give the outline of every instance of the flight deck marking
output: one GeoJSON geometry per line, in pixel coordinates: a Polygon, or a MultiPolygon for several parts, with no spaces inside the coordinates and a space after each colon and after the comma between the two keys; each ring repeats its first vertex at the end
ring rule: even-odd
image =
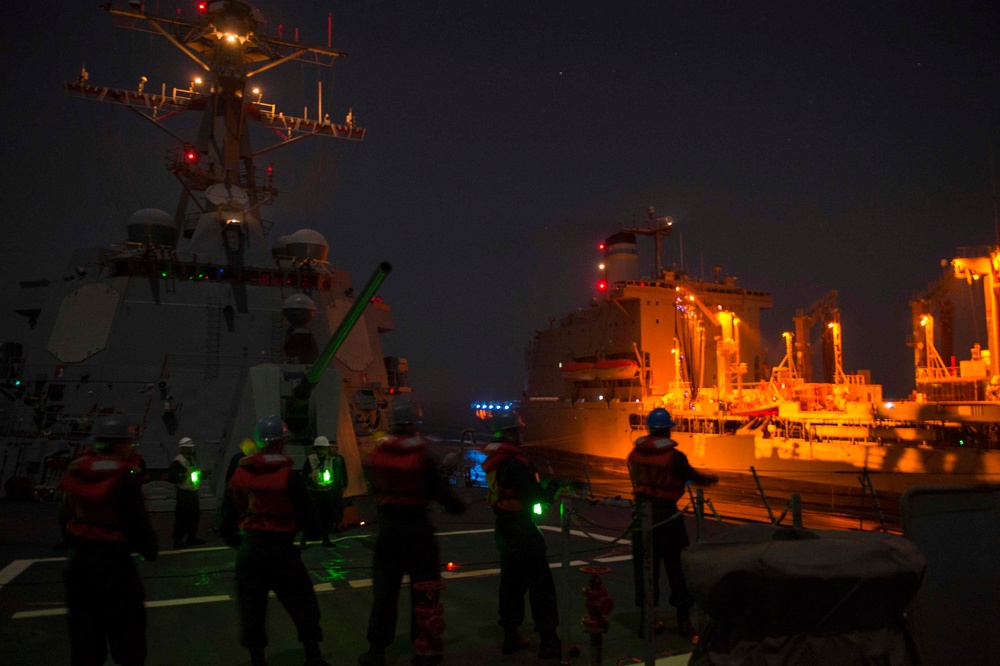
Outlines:
{"type": "MultiPolygon", "coordinates": [[[[625,544],[631,544],[630,540],[622,538],[603,535],[599,534],[589,533],[577,530],[570,530],[570,534],[578,537],[589,538],[601,541],[612,542],[616,541],[625,544]]],[[[545,525],[539,525],[538,528],[561,533],[562,529],[558,527],[545,525]]]]}

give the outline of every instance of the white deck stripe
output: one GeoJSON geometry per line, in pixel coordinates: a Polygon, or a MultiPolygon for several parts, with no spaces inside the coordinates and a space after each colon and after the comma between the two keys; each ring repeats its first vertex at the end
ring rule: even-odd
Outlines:
{"type": "Polygon", "coordinates": [[[447,536],[460,535],[473,534],[492,533],[495,531],[491,528],[487,529],[467,530],[463,531],[441,532],[435,533],[435,536],[447,536]]]}
{"type": "MultiPolygon", "coordinates": [[[[617,541],[624,544],[631,544],[630,540],[626,539],[620,539],[616,537],[584,532],[579,530],[570,530],[570,535],[586,538],[609,542],[617,541]]],[[[542,529],[561,533],[561,528],[555,526],[539,525],[539,528],[542,529]]]]}
{"type": "Polygon", "coordinates": [[[35,560],[15,560],[1,570],[0,571],[0,588],[8,584],[30,566],[35,560]]]}
{"type": "Polygon", "coordinates": [[[165,600],[147,601],[144,604],[146,608],[154,608],[174,606],[199,604],[206,603],[213,603],[232,600],[231,595],[215,595],[212,596],[185,598],[165,600]]]}
{"type": "Polygon", "coordinates": [[[619,555],[621,556],[616,556],[597,558],[593,561],[607,563],[617,562],[629,560],[632,560],[632,555],[619,555]]]}

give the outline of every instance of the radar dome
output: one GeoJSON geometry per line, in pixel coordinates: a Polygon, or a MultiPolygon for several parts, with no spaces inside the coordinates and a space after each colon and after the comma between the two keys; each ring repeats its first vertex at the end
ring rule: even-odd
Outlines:
{"type": "Polygon", "coordinates": [[[309,297],[303,294],[294,294],[285,299],[282,305],[282,313],[285,318],[292,326],[299,327],[306,326],[312,319],[316,311],[316,306],[314,301],[309,297]]]}
{"type": "Polygon", "coordinates": [[[288,255],[287,246],[289,236],[280,236],[274,243],[272,247],[272,256],[276,258],[288,255]]]}
{"type": "Polygon", "coordinates": [[[287,245],[285,254],[292,257],[297,261],[312,260],[325,261],[328,255],[329,247],[324,237],[317,231],[309,229],[301,229],[286,237],[287,245]]]}
{"type": "Polygon", "coordinates": [[[130,218],[127,224],[128,242],[172,247],[176,245],[178,234],[177,226],[173,218],[166,212],[160,209],[149,208],[136,211],[130,218]]]}

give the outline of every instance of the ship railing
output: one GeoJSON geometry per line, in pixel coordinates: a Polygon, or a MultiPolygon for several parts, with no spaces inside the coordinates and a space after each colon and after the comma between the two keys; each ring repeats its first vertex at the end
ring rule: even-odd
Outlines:
{"type": "Polygon", "coordinates": [[[940,381],[956,379],[953,368],[943,367],[918,367],[916,370],[916,379],[919,382],[934,381],[940,381]]]}

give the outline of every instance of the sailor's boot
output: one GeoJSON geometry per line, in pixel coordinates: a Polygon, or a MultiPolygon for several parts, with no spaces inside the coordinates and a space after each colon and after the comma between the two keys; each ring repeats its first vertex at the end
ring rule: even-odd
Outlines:
{"type": "Polygon", "coordinates": [[[541,641],[539,649],[539,658],[544,659],[548,659],[561,658],[562,644],[555,630],[541,631],[541,641]]]}
{"type": "Polygon", "coordinates": [[[690,637],[695,635],[695,631],[690,618],[690,610],[687,608],[679,608],[677,611],[678,634],[684,637],[690,637]]]}
{"type": "Polygon", "coordinates": [[[306,656],[305,666],[332,666],[322,658],[318,642],[304,643],[304,648],[306,656]]]}
{"type": "Polygon", "coordinates": [[[505,629],[504,638],[502,648],[502,653],[506,655],[512,654],[527,647],[530,642],[528,638],[520,634],[516,628],[512,629],[505,629]]]}
{"type": "Polygon", "coordinates": [[[359,656],[358,661],[359,666],[385,666],[385,656],[384,651],[371,648],[368,651],[359,656]]]}

